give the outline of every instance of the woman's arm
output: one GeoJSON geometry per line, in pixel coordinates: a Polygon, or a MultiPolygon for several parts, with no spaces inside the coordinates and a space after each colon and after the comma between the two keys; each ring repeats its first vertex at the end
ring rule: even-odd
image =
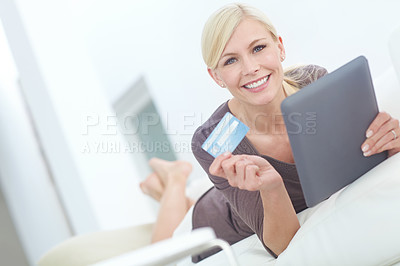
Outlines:
{"type": "Polygon", "coordinates": [[[211,175],[219,176],[227,180],[231,186],[242,190],[253,191],[259,191],[263,208],[263,232],[262,236],[264,244],[274,253],[278,255],[284,251],[296,232],[300,226],[294,209],[281,177],[277,171],[264,159],[257,156],[243,155],[234,155],[226,153],[216,158],[209,168],[211,175]]]}
{"type": "Polygon", "coordinates": [[[270,248],[277,256],[284,251],[297,231],[300,227],[295,211],[282,181],[281,185],[272,191],[264,192],[260,191],[264,209],[263,230],[263,238],[264,244],[270,248]]]}

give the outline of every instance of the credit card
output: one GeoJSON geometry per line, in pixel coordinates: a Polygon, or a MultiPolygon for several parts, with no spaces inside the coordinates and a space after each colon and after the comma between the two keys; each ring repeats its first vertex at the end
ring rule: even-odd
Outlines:
{"type": "Polygon", "coordinates": [[[245,136],[249,129],[248,127],[235,117],[229,112],[227,112],[203,144],[201,147],[214,157],[216,157],[223,153],[228,151],[233,152],[245,136]]]}

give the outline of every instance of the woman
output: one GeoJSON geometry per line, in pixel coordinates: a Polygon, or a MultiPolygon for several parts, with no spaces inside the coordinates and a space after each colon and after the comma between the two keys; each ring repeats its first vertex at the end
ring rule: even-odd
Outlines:
{"type": "MultiPolygon", "coordinates": [[[[217,236],[232,244],[255,233],[268,251],[275,257],[284,251],[300,226],[296,214],[306,208],[287,134],[280,109],[280,104],[284,98],[327,73],[326,70],[317,66],[307,66],[295,68],[284,72],[281,63],[286,57],[282,39],[266,16],[257,9],[240,4],[230,4],[215,12],[209,19],[204,27],[202,39],[202,53],[210,75],[218,85],[229,90],[234,98],[222,104],[206,122],[196,130],[192,142],[192,146],[195,157],[214,183],[214,187],[205,193],[194,206],[192,220],[193,228],[208,226],[214,227],[217,236]],[[250,128],[246,136],[232,154],[226,153],[214,158],[200,147],[226,113],[230,112],[250,128]]],[[[360,148],[367,157],[388,149],[390,156],[400,151],[400,141],[396,136],[400,135],[399,122],[386,113],[379,113],[366,132],[366,140],[360,148]]],[[[199,256],[194,260],[200,260],[210,255],[213,251],[199,256]]]]}
{"type": "MultiPolygon", "coordinates": [[[[203,57],[208,67],[208,72],[218,85],[225,87],[231,92],[233,98],[219,107],[206,123],[197,130],[193,138],[192,145],[195,156],[216,186],[200,199],[194,208],[193,219],[194,228],[207,225],[214,227],[218,236],[233,243],[251,234],[256,233],[268,251],[275,256],[279,255],[287,246],[299,227],[296,213],[306,209],[288,138],[280,110],[280,105],[283,99],[327,72],[322,68],[313,66],[298,68],[284,73],[281,63],[285,58],[285,50],[282,40],[271,23],[261,11],[239,4],[232,4],[224,7],[212,15],[206,24],[203,32],[202,45],[203,57]],[[228,153],[220,156],[215,159],[200,147],[224,115],[228,110],[250,128],[245,138],[239,145],[233,155],[228,153]],[[208,215],[211,207],[215,211],[214,215],[208,215]]],[[[391,155],[399,151],[400,143],[396,136],[400,134],[399,122],[385,113],[380,113],[367,132],[368,140],[361,146],[366,156],[385,150],[391,155]]]]}

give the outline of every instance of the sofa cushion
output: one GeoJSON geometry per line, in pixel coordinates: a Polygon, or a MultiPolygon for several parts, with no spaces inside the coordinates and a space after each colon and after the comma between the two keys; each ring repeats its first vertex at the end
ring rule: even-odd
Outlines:
{"type": "Polygon", "coordinates": [[[150,244],[152,228],[153,228],[153,224],[145,224],[141,225],[116,230],[103,231],[76,236],[60,244],[49,251],[42,257],[38,263],[38,266],[81,266],[93,264],[98,262],[142,247],[150,244]]]}
{"type": "Polygon", "coordinates": [[[400,260],[400,154],[394,155],[324,202],[299,214],[299,218],[303,225],[292,240],[289,246],[277,259],[276,265],[385,265],[392,264],[400,260]]]}

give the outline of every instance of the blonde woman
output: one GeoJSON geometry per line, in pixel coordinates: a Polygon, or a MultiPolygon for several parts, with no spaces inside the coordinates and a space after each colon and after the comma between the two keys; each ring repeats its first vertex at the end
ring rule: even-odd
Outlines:
{"type": "MultiPolygon", "coordinates": [[[[303,66],[284,71],[281,64],[286,56],[282,39],[265,14],[257,9],[241,4],[231,4],[221,8],[211,16],[204,27],[202,39],[202,52],[209,74],[218,85],[229,90],[233,97],[218,108],[205,123],[196,130],[192,140],[192,146],[195,157],[215,185],[199,199],[194,206],[192,220],[193,228],[209,226],[215,229],[216,235],[232,244],[251,235],[256,234],[268,252],[276,257],[284,251],[300,226],[296,214],[307,208],[299,181],[283,119],[280,109],[280,104],[284,98],[327,73],[326,69],[313,65],[303,66]],[[214,158],[202,149],[201,146],[222,118],[229,111],[251,129],[233,153],[226,153],[214,158]]],[[[360,148],[368,156],[385,150],[389,151],[390,156],[400,151],[400,140],[396,137],[400,135],[399,122],[386,113],[380,113],[370,126],[366,133],[366,140],[360,148]]],[[[215,250],[195,257],[195,262],[212,254],[215,250]]]]}

